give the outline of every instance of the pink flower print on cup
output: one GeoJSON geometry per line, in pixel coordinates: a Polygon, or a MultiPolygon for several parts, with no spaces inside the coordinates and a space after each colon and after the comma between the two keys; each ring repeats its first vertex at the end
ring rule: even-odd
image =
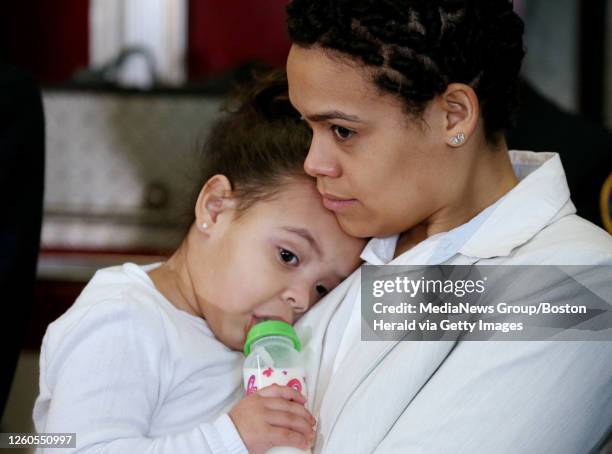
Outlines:
{"type": "Polygon", "coordinates": [[[293,388],[297,391],[301,393],[302,393],[302,385],[299,379],[295,378],[294,378],[287,382],[287,386],[293,388]]]}
{"type": "Polygon", "coordinates": [[[246,395],[249,395],[257,391],[256,381],[256,377],[253,373],[248,379],[247,385],[246,388],[246,395]]]}

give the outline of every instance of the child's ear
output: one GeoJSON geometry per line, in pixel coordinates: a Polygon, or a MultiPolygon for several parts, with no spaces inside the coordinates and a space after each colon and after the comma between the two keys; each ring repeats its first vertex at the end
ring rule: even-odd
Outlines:
{"type": "Polygon", "coordinates": [[[195,209],[196,227],[201,231],[205,231],[215,224],[220,213],[235,208],[235,201],[232,197],[232,190],[231,183],[225,175],[218,174],[210,178],[203,187],[199,194],[196,204],[195,209]]]}

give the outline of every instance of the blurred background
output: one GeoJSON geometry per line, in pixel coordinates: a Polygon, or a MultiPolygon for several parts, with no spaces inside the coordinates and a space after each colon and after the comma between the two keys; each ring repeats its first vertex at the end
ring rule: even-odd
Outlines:
{"type": "MultiPolygon", "coordinates": [[[[126,262],[148,263],[158,261],[172,252],[184,234],[193,191],[200,189],[196,161],[197,146],[218,114],[222,99],[234,85],[249,78],[254,68],[283,67],[290,46],[285,31],[285,0],[22,0],[2,3],[0,11],[0,109],[0,184],[6,208],[0,212],[1,266],[2,277],[3,343],[9,345],[0,390],[1,432],[32,432],[31,409],[38,390],[38,352],[46,326],[71,305],[96,269],[126,262]],[[16,117],[23,124],[15,137],[11,135],[16,117]],[[10,257],[19,257],[17,271],[11,271],[10,257]],[[17,156],[18,165],[8,162],[17,156]]],[[[612,137],[608,131],[612,126],[612,0],[526,0],[513,2],[525,21],[527,55],[524,66],[523,104],[516,129],[508,134],[511,148],[560,151],[580,215],[611,231],[610,212],[612,137]]]]}

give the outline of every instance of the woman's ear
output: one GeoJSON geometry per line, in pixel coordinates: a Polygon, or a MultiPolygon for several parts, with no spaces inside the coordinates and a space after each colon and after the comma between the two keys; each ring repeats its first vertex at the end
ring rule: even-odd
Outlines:
{"type": "Polygon", "coordinates": [[[478,99],[473,89],[469,85],[458,83],[450,83],[441,97],[442,107],[446,113],[445,130],[446,138],[446,142],[449,146],[456,147],[462,146],[469,140],[477,126],[480,114],[480,109],[478,99]]]}
{"type": "Polygon", "coordinates": [[[206,231],[215,225],[220,214],[225,211],[232,210],[235,208],[235,201],[232,197],[232,188],[229,179],[224,175],[218,174],[210,178],[203,187],[199,194],[195,208],[196,228],[201,231],[206,231]]]}

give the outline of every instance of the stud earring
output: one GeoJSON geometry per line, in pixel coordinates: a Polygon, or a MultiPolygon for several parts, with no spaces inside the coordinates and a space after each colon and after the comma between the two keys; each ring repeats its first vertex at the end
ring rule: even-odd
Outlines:
{"type": "Polygon", "coordinates": [[[465,134],[462,132],[459,133],[451,138],[451,143],[456,146],[461,145],[465,139],[465,134]]]}
{"type": "Polygon", "coordinates": [[[205,221],[201,226],[204,230],[208,228],[208,225],[205,221]]]}

